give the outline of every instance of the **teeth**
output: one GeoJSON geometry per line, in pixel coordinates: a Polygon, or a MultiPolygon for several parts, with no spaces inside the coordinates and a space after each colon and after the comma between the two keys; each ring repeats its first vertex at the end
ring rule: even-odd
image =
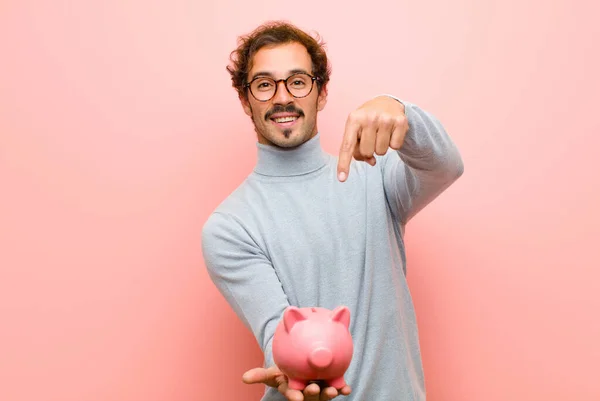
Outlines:
{"type": "Polygon", "coordinates": [[[297,119],[297,117],[290,116],[288,117],[283,117],[274,119],[275,122],[280,123],[290,122],[293,121],[297,119]]]}

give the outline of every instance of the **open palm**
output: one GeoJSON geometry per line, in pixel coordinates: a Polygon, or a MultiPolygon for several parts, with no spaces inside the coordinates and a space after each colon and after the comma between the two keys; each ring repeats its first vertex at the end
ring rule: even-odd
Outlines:
{"type": "Polygon", "coordinates": [[[255,368],[245,372],[242,379],[245,384],[256,384],[261,383],[271,387],[275,388],[290,401],[327,401],[331,400],[339,395],[349,395],[352,389],[347,385],[339,390],[333,387],[327,387],[322,390],[317,383],[311,383],[302,391],[290,389],[288,386],[288,380],[284,373],[280,371],[276,365],[268,368],[255,368]]]}

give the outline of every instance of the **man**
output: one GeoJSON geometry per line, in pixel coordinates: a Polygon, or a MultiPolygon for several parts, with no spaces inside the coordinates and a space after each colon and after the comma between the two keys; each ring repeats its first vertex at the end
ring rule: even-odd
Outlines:
{"type": "Polygon", "coordinates": [[[243,377],[245,383],[262,383],[267,386],[263,401],[283,400],[314,401],[346,396],[348,400],[373,401],[421,401],[426,399],[415,314],[406,280],[406,264],[403,238],[405,225],[420,210],[462,175],[463,165],[458,151],[437,119],[415,105],[388,95],[374,97],[349,115],[338,158],[325,153],[321,147],[316,115],[325,107],[330,70],[322,44],[292,25],[278,22],[263,25],[241,40],[228,68],[245,113],[252,119],[258,139],[258,159],[253,172],[210,216],[203,229],[203,252],[210,277],[239,317],[254,334],[265,356],[265,366],[247,371],[243,377]],[[354,344],[353,360],[345,375],[348,385],[338,389],[311,383],[302,391],[288,389],[286,378],[272,361],[272,337],[285,309],[291,305],[300,307],[317,306],[333,309],[340,305],[349,306],[351,313],[350,329],[354,344]]]}

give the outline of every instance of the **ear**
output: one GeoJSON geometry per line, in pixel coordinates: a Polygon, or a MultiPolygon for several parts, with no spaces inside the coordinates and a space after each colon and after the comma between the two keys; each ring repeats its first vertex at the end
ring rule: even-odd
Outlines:
{"type": "Polygon", "coordinates": [[[248,99],[245,97],[241,95],[239,97],[240,100],[245,113],[249,116],[252,117],[252,110],[248,99]]]}
{"type": "Polygon", "coordinates": [[[340,322],[341,323],[347,328],[349,328],[350,322],[350,311],[348,307],[344,306],[339,306],[333,310],[331,317],[332,321],[340,322]]]}
{"type": "Polygon", "coordinates": [[[285,329],[289,333],[294,325],[299,322],[307,319],[307,318],[300,309],[294,306],[289,306],[286,310],[283,317],[285,329]]]}
{"type": "Polygon", "coordinates": [[[327,87],[323,86],[318,96],[317,103],[317,110],[321,112],[324,108],[327,102],[327,87]]]}

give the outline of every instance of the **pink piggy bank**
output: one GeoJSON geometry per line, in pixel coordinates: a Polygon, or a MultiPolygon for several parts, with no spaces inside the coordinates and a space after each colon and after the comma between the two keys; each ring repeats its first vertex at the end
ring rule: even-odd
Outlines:
{"type": "Polygon", "coordinates": [[[339,390],[346,385],[344,375],[350,364],[353,354],[353,341],[349,331],[350,317],[350,310],[345,306],[340,306],[332,310],[318,307],[300,308],[292,306],[287,308],[275,331],[272,345],[274,362],[288,378],[288,385],[290,389],[303,390],[312,381],[321,381],[339,390]]]}

